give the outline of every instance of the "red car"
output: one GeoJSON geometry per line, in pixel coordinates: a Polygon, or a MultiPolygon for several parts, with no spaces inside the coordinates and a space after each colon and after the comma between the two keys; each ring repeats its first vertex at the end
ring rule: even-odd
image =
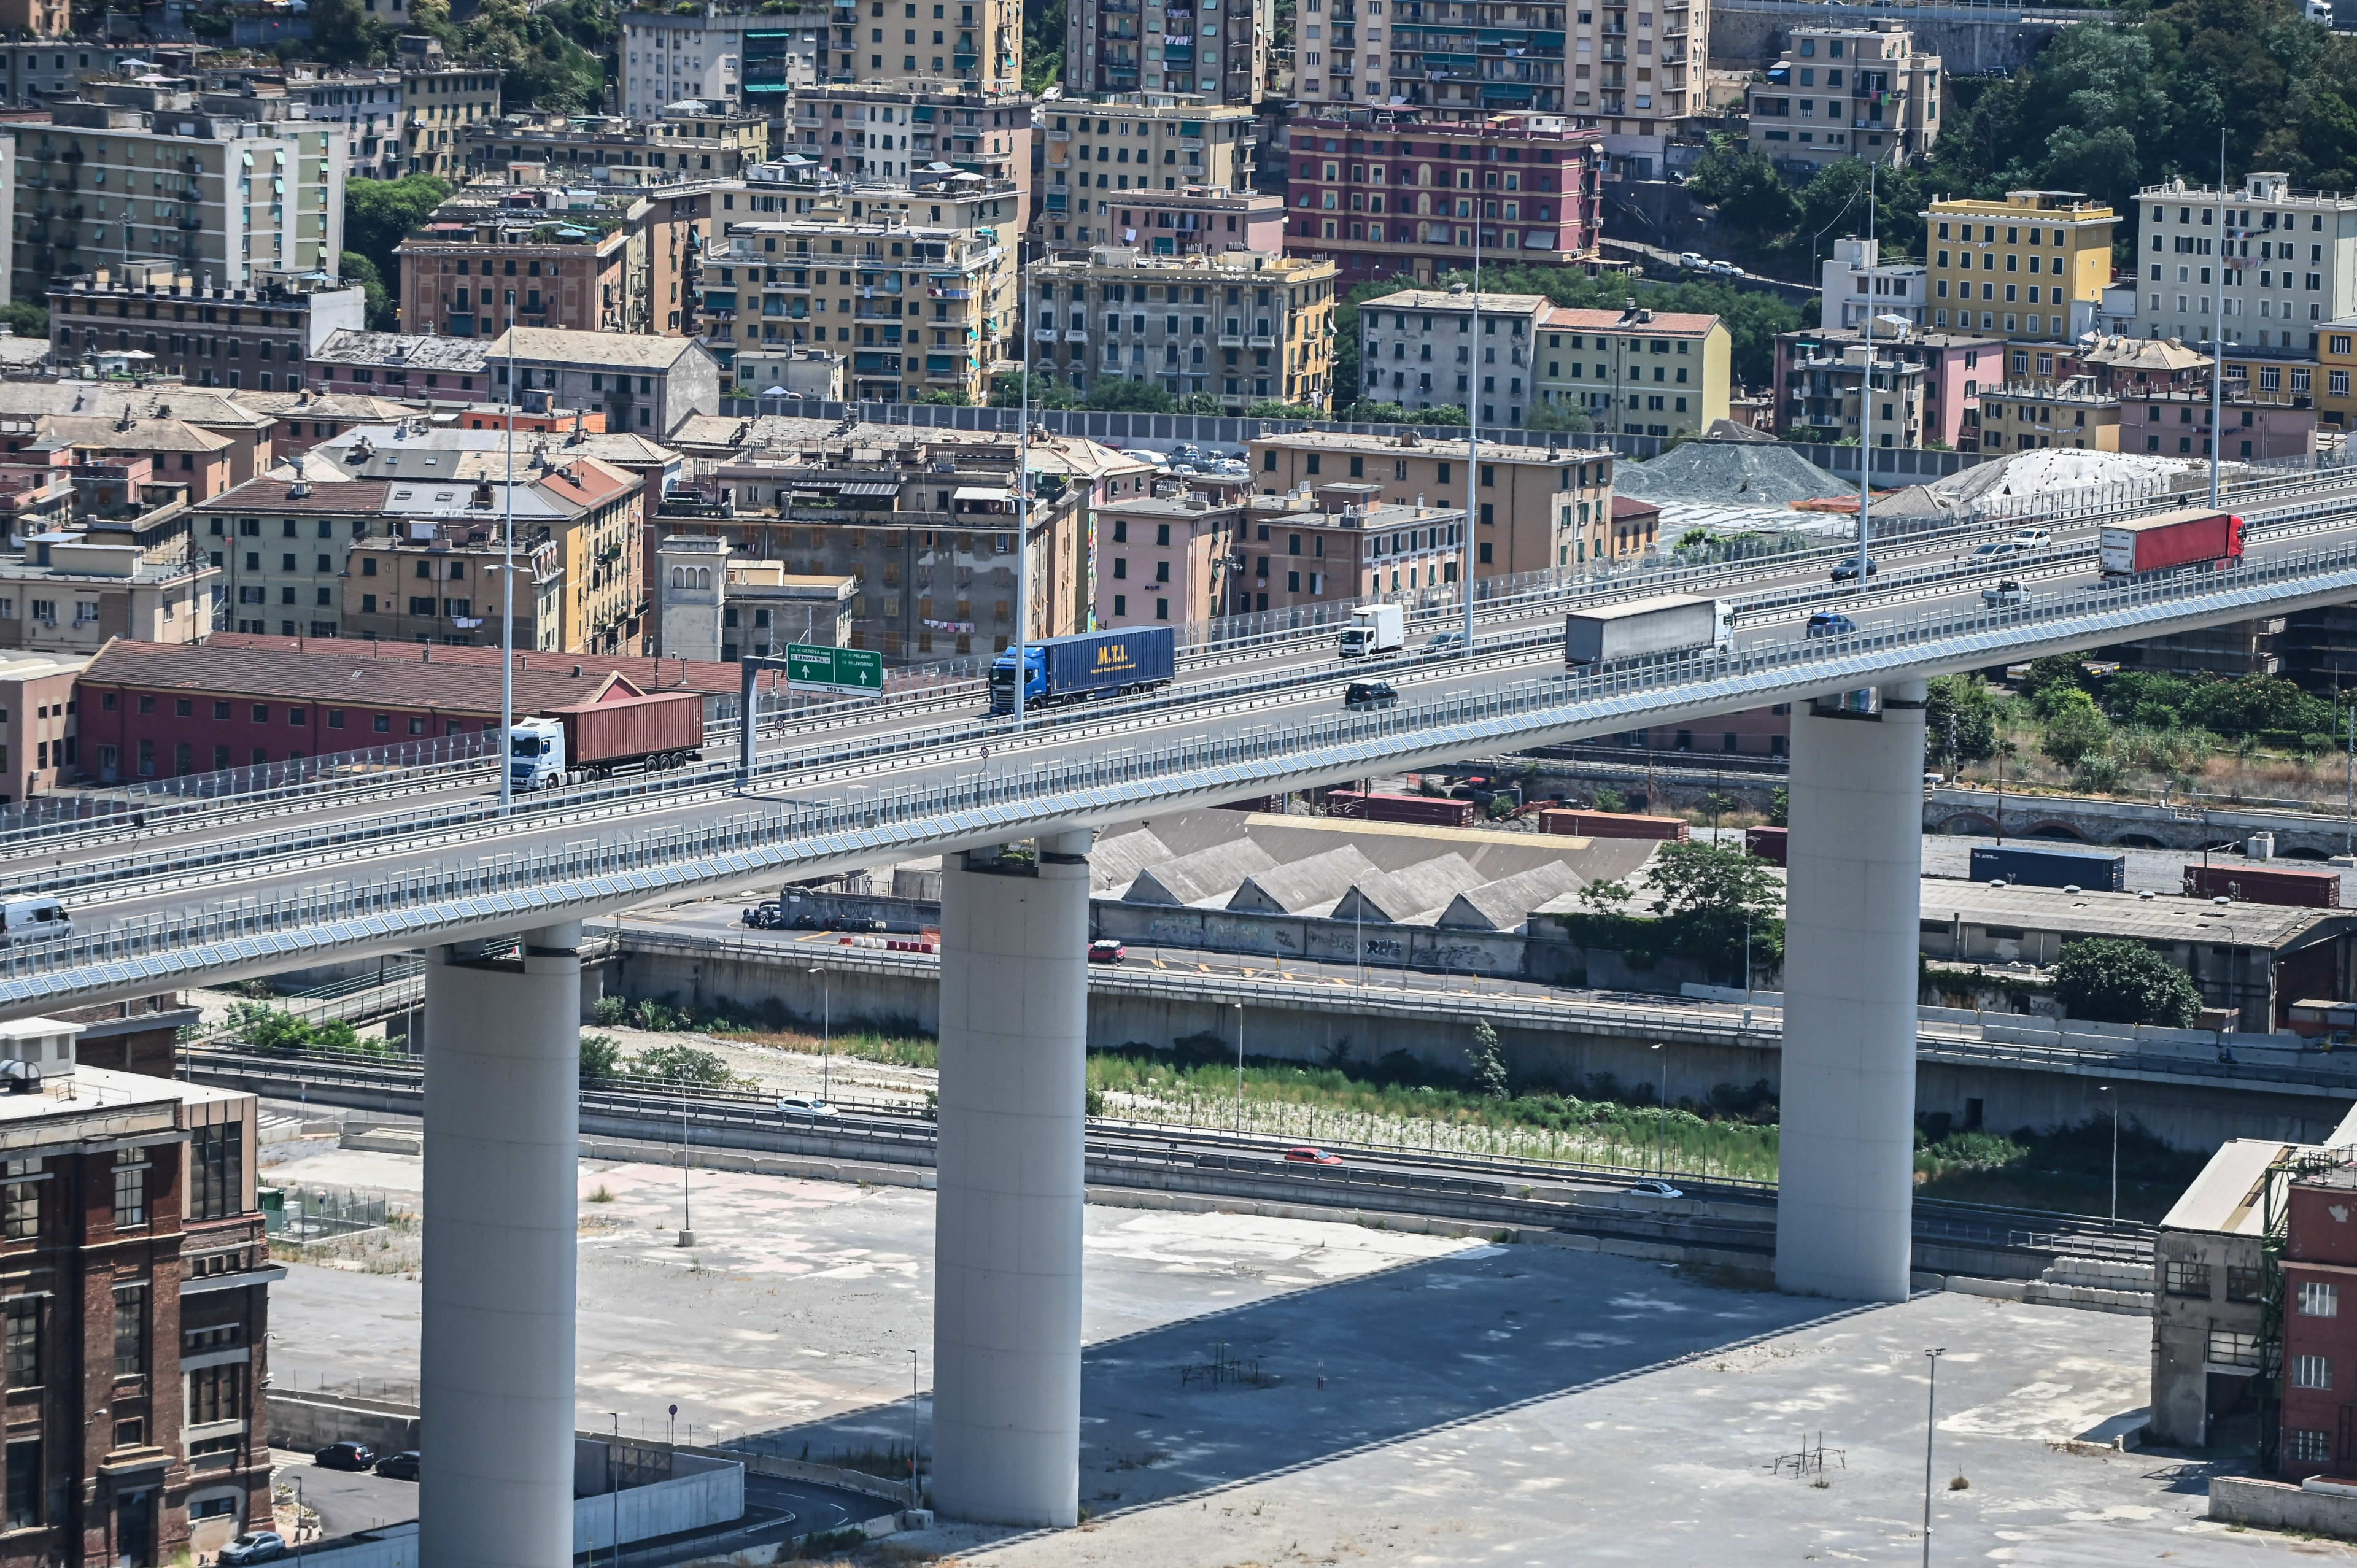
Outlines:
{"type": "Polygon", "coordinates": [[[1325,1165],[1338,1165],[1343,1163],[1339,1156],[1313,1145],[1303,1145],[1291,1148],[1285,1152],[1283,1158],[1287,1163],[1303,1163],[1325,1165]]]}
{"type": "Polygon", "coordinates": [[[1126,957],[1126,947],[1117,940],[1103,939],[1090,942],[1087,954],[1088,961],[1097,963],[1119,963],[1126,957]]]}

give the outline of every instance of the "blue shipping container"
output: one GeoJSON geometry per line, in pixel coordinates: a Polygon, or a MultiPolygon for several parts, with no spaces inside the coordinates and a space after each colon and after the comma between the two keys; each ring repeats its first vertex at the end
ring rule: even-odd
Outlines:
{"type": "Polygon", "coordinates": [[[2125,891],[2126,855],[2083,849],[2003,846],[1973,848],[1970,856],[1970,877],[1982,884],[2001,879],[2011,885],[2055,887],[2073,886],[2089,890],[2125,891]]]}
{"type": "MultiPolygon", "coordinates": [[[[1026,647],[1024,698],[1027,707],[1083,700],[1098,695],[1150,689],[1169,683],[1175,676],[1175,632],[1168,625],[1110,629],[1044,639],[1026,647]]],[[[991,712],[1005,713],[1012,711],[1015,671],[1014,650],[999,654],[991,672],[991,712]]]]}

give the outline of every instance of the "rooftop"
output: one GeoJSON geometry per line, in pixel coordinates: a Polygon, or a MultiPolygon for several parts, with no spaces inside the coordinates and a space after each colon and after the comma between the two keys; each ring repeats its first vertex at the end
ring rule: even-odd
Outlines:
{"type": "Polygon", "coordinates": [[[2195,941],[2237,947],[2277,949],[2295,947],[2357,922],[2357,910],[2319,909],[2126,892],[2080,892],[1928,877],[1922,884],[1921,912],[1926,920],[1961,919],[1965,925],[1999,925],[2071,935],[2115,937],[2169,943],[2195,941]]]}
{"type": "Polygon", "coordinates": [[[450,338],[431,334],[411,334],[344,329],[336,332],[308,356],[313,362],[479,372],[486,368],[489,344],[482,339],[450,338]]]}
{"type": "Polygon", "coordinates": [[[554,363],[591,370],[667,371],[692,354],[707,353],[694,339],[613,334],[557,328],[514,328],[492,339],[486,348],[487,358],[493,360],[512,357],[535,363],[554,363]]]}
{"type": "MultiPolygon", "coordinates": [[[[334,651],[297,651],[240,645],[233,640],[188,645],[153,644],[116,639],[102,649],[81,678],[87,683],[145,690],[489,714],[500,712],[500,674],[496,649],[488,666],[454,655],[476,650],[426,648],[416,661],[378,658],[350,644],[334,651]]],[[[583,669],[581,675],[552,671],[521,660],[513,680],[517,711],[590,701],[620,677],[589,671],[586,657],[566,655],[566,670],[583,669]]]]}
{"type": "MultiPolygon", "coordinates": [[[[1703,337],[1720,325],[1721,317],[1709,314],[1592,309],[1556,306],[1544,313],[1538,324],[1542,329],[1600,332],[1623,331],[1640,335],[1703,337]]],[[[1879,271],[1890,271],[1887,263],[1879,271]]]]}
{"type": "MultiPolygon", "coordinates": [[[[1442,457],[1465,456],[1469,440],[1436,435],[1406,434],[1396,435],[1365,435],[1327,430],[1303,430],[1253,438],[1254,445],[1292,449],[1311,449],[1361,453],[1413,451],[1425,452],[1442,457]]],[[[1609,449],[1566,446],[1558,448],[1500,444],[1484,440],[1480,449],[1484,459],[1499,462],[1582,462],[1614,457],[1609,449]]]]}
{"type": "MultiPolygon", "coordinates": [[[[1409,289],[1363,301],[1362,309],[1382,308],[1399,310],[1470,310],[1476,306],[1476,296],[1467,289],[1409,289]]],[[[1545,295],[1486,293],[1478,297],[1480,309],[1502,315],[1537,316],[1555,307],[1545,295]]]]}
{"type": "Polygon", "coordinates": [[[2264,1227],[2266,1173],[2270,1166],[2307,1146],[2266,1139],[2234,1139],[2221,1146],[2160,1222],[2162,1229],[2259,1237],[2264,1227]]]}

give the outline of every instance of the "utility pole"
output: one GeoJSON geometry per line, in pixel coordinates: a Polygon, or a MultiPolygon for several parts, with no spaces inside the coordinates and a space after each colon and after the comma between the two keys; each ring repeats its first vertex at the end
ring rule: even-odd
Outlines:
{"type": "Polygon", "coordinates": [[[1867,248],[1868,293],[1863,325],[1864,362],[1860,388],[1860,463],[1858,528],[1857,590],[1862,604],[1868,587],[1872,431],[1873,352],[1874,296],[1871,284],[1878,265],[1875,232],[1876,182],[1878,162],[1868,160],[1869,176],[1867,248]]]}
{"type": "Polygon", "coordinates": [[[2230,209],[2227,203],[2225,131],[2222,125],[2219,135],[2220,178],[2218,187],[2220,246],[2219,264],[2215,273],[2212,333],[2212,387],[2208,496],[2210,508],[2219,507],[2220,481],[2220,456],[2223,430],[2222,419],[2222,360],[2225,335],[2222,323],[2223,279],[2226,267],[2226,253],[2233,244],[2225,230],[2230,209]]]}
{"type": "Polygon", "coordinates": [[[1030,347],[1036,321],[1035,302],[1028,292],[1028,264],[1018,263],[1018,295],[1025,305],[1017,452],[1017,628],[1013,648],[1014,671],[1012,707],[1013,728],[1019,734],[1024,725],[1028,594],[1028,527],[1030,477],[1028,468],[1030,347]]]}
{"type": "Polygon", "coordinates": [[[1944,1353],[1944,1348],[1931,1348],[1925,1351],[1929,1366],[1930,1384],[1927,1399],[1926,1460],[1924,1493],[1922,1563],[1929,1568],[1931,1558],[1933,1445],[1936,1429],[1936,1369],[1938,1358],[1944,1353]]]}
{"type": "Polygon", "coordinates": [[[1463,645],[1458,657],[1471,659],[1474,627],[1474,565],[1478,553],[1473,541],[1478,519],[1478,435],[1481,371],[1480,312],[1481,289],[1480,230],[1482,220],[1482,193],[1477,187],[1473,199],[1473,274],[1472,307],[1473,364],[1469,376],[1467,491],[1467,505],[1463,526],[1463,645]]]}
{"type": "Polygon", "coordinates": [[[512,802],[512,781],[509,756],[511,746],[510,736],[514,720],[513,682],[514,553],[513,549],[514,417],[521,402],[517,383],[515,328],[511,315],[507,338],[510,344],[505,450],[506,477],[502,536],[501,693],[501,720],[499,744],[500,810],[502,817],[509,814],[512,802]]]}

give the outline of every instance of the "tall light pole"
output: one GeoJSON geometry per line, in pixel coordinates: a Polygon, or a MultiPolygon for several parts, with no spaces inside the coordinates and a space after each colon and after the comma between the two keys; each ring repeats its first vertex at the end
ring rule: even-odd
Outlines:
{"type": "Polygon", "coordinates": [[[1235,1004],[1238,1034],[1235,1124],[1235,1131],[1241,1135],[1243,1112],[1244,1042],[1244,1004],[1240,1001],[1235,1004]]]}
{"type": "Polygon", "coordinates": [[[2098,1093],[2108,1097],[2111,1125],[2110,1219],[2117,1220],[2119,1111],[2119,1097],[2112,1085],[2103,1085],[2098,1088],[2098,1093]]]}
{"type": "Polygon", "coordinates": [[[502,531],[501,663],[501,718],[499,744],[500,808],[502,817],[510,812],[512,802],[512,783],[509,755],[511,746],[510,736],[514,721],[513,682],[513,615],[514,607],[513,497],[514,418],[520,401],[517,381],[515,327],[511,313],[507,336],[510,346],[505,451],[504,522],[502,531]]]}
{"type": "Polygon", "coordinates": [[[1474,538],[1478,517],[1478,427],[1481,373],[1480,311],[1481,290],[1480,228],[1482,219],[1482,193],[1477,182],[1473,196],[1473,274],[1472,305],[1473,362],[1469,378],[1467,485],[1467,505],[1463,526],[1463,645],[1459,657],[1470,659],[1474,627],[1473,575],[1477,553],[1474,538]]]}
{"type": "Polygon", "coordinates": [[[1876,183],[1878,163],[1870,160],[1867,235],[1867,303],[1863,320],[1863,362],[1860,391],[1860,480],[1857,538],[1857,591],[1862,602],[1867,593],[1869,558],[1872,425],[1874,295],[1871,284],[1879,263],[1876,247],[1876,183]]]}
{"type": "Polygon", "coordinates": [[[682,1157],[681,1162],[683,1205],[682,1223],[675,1244],[682,1249],[694,1246],[690,1198],[689,1108],[686,1076],[683,1071],[679,1076],[681,1095],[682,1133],[682,1157]]]}
{"type": "Polygon", "coordinates": [[[1663,1042],[1653,1042],[1650,1048],[1655,1055],[1660,1067],[1660,1086],[1657,1120],[1657,1167],[1665,1177],[1666,1174],[1666,1056],[1663,1042]]]}
{"type": "Polygon", "coordinates": [[[2233,243],[2227,235],[2226,145],[2225,130],[2222,124],[2219,135],[2219,217],[2220,253],[2214,277],[2212,335],[2212,397],[2209,455],[2208,503],[2213,509],[2219,506],[2220,482],[2219,462],[2223,433],[2222,414],[2222,358],[2225,337],[2222,322],[2223,285],[2227,252],[2233,243]]]}
{"type": "Polygon", "coordinates": [[[1035,328],[1034,300],[1028,292],[1028,266],[1018,260],[1018,295],[1025,306],[1022,345],[1019,429],[1017,449],[1017,627],[1013,649],[1014,671],[1012,714],[1014,730],[1020,732],[1024,725],[1028,597],[1028,525],[1030,480],[1028,466],[1030,344],[1035,328]]]}
{"type": "Polygon", "coordinates": [[[831,973],[822,968],[813,966],[807,972],[822,977],[823,995],[823,1075],[822,1101],[831,1103],[831,973]]]}
{"type": "Polygon", "coordinates": [[[1926,1350],[1930,1379],[1927,1401],[1926,1458],[1924,1491],[1922,1563],[1928,1568],[1931,1561],[1932,1514],[1933,1456],[1936,1414],[1936,1369],[1938,1358],[1944,1353],[1944,1348],[1931,1348],[1926,1350]]]}

